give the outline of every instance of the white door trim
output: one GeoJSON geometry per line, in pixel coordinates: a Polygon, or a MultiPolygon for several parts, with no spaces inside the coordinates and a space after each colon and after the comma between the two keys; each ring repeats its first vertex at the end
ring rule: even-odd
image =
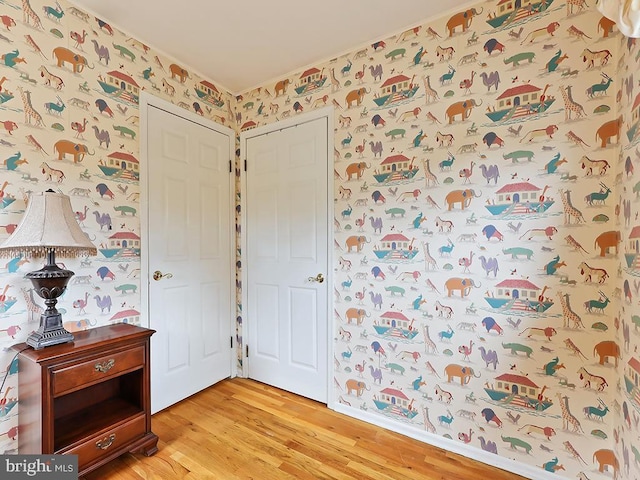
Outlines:
{"type": "MultiPolygon", "coordinates": [[[[328,330],[326,339],[327,345],[327,377],[328,407],[334,409],[334,387],[331,379],[333,370],[334,344],[332,340],[335,329],[335,321],[333,299],[333,256],[334,232],[332,227],[334,210],[334,177],[331,166],[333,166],[334,138],[334,109],[331,105],[307,113],[297,114],[293,117],[249,130],[240,133],[240,144],[241,172],[240,178],[241,192],[246,193],[241,198],[241,234],[240,242],[243,264],[246,258],[247,236],[246,214],[246,201],[247,181],[245,168],[246,162],[247,140],[325,117],[327,121],[327,158],[328,164],[327,173],[328,177],[327,186],[327,266],[326,270],[327,294],[327,300],[328,330]]],[[[243,316],[243,340],[245,347],[242,351],[242,357],[243,371],[237,374],[248,378],[248,359],[246,355],[246,348],[248,337],[247,319],[243,316]]],[[[243,314],[247,312],[248,293],[246,288],[242,288],[241,299],[243,307],[243,314]]],[[[242,268],[241,276],[242,286],[247,285],[246,268],[242,268]]]]}
{"type": "MultiPolygon", "coordinates": [[[[232,248],[230,255],[230,272],[235,272],[235,257],[236,247],[234,222],[235,222],[234,208],[235,204],[235,133],[232,129],[220,125],[212,121],[152,95],[146,91],[142,91],[139,100],[140,127],[140,200],[141,244],[141,270],[140,275],[141,305],[141,324],[148,328],[150,324],[148,304],[149,300],[149,278],[146,274],[149,270],[149,211],[149,163],[147,145],[147,112],[149,107],[154,107],[176,115],[227,136],[230,138],[229,157],[231,163],[229,203],[231,207],[229,212],[230,230],[230,244],[232,248]]],[[[236,306],[234,279],[229,277],[230,287],[230,309],[228,316],[231,325],[234,347],[236,342],[235,335],[236,329],[235,320],[236,314],[235,310],[236,306]]],[[[230,348],[231,377],[237,376],[237,362],[234,354],[236,349],[230,348]]]]}

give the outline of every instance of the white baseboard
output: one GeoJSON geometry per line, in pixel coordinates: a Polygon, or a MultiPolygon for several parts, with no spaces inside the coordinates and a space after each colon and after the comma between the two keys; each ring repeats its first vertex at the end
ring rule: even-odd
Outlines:
{"type": "Polygon", "coordinates": [[[540,468],[487,452],[479,448],[411,427],[403,425],[375,414],[338,403],[333,401],[328,407],[340,413],[409,437],[431,445],[504,470],[530,479],[541,480],[558,480],[560,475],[544,471],[540,468]]]}

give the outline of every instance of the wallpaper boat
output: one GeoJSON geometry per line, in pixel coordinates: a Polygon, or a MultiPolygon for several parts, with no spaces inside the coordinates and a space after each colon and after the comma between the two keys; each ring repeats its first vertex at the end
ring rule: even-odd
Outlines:
{"type": "Polygon", "coordinates": [[[636,405],[636,406],[640,407],[640,388],[634,385],[631,379],[625,375],[625,384],[627,392],[630,396],[631,401],[633,401],[636,405]]]}
{"type": "Polygon", "coordinates": [[[139,257],[141,249],[140,237],[136,234],[132,232],[122,232],[118,232],[110,236],[105,247],[98,250],[107,258],[122,258],[139,257]]]}
{"type": "Polygon", "coordinates": [[[494,28],[510,25],[521,20],[528,18],[535,14],[545,10],[553,3],[553,0],[544,0],[540,1],[532,0],[502,0],[497,5],[501,13],[485,20],[494,28]]]}
{"type": "Polygon", "coordinates": [[[545,410],[554,404],[552,401],[542,401],[521,395],[513,394],[506,392],[501,392],[486,388],[484,389],[491,399],[506,404],[528,408],[532,408],[536,410],[545,410]]]}
{"type": "Polygon", "coordinates": [[[4,300],[5,301],[0,301],[0,313],[4,313],[8,311],[17,301],[18,300],[14,297],[9,297],[4,300]]]}
{"type": "Polygon", "coordinates": [[[107,258],[123,258],[140,257],[140,248],[135,249],[129,248],[108,248],[106,249],[99,249],[100,253],[101,253],[107,258]]]}
{"type": "Polygon", "coordinates": [[[15,197],[5,195],[0,202],[0,209],[3,209],[7,207],[15,201],[15,197]]]}
{"type": "Polygon", "coordinates": [[[205,80],[198,83],[194,88],[196,95],[197,93],[198,98],[216,107],[220,108],[224,106],[224,102],[221,97],[221,95],[217,88],[210,82],[205,80]]]}
{"type": "Polygon", "coordinates": [[[415,239],[409,240],[405,235],[395,233],[393,234],[389,234],[382,238],[380,248],[375,248],[374,253],[379,260],[410,260],[414,258],[419,251],[412,245],[414,240],[415,239]]]}
{"type": "Polygon", "coordinates": [[[378,174],[374,174],[374,177],[378,183],[387,185],[391,185],[404,182],[413,178],[418,171],[418,167],[414,167],[414,169],[410,170],[399,170],[397,171],[378,174]]]}
{"type": "Polygon", "coordinates": [[[496,98],[497,105],[484,114],[493,121],[498,122],[512,120],[526,117],[527,118],[544,112],[554,103],[555,98],[545,96],[550,85],[548,84],[542,89],[530,83],[525,83],[510,88],[506,90],[496,98]]]}
{"type": "Polygon", "coordinates": [[[412,179],[420,169],[412,164],[415,158],[410,159],[403,155],[399,154],[398,155],[388,156],[380,165],[380,170],[378,170],[374,173],[374,177],[378,183],[386,185],[393,185],[397,183],[403,183],[412,179]]]}
{"type": "Polygon", "coordinates": [[[540,213],[547,211],[555,202],[544,196],[548,188],[542,189],[528,182],[517,182],[508,184],[496,191],[493,203],[484,207],[493,215],[540,213]]]}
{"type": "Polygon", "coordinates": [[[418,334],[418,330],[413,327],[414,321],[408,318],[400,312],[388,311],[381,315],[379,320],[373,327],[378,335],[385,337],[400,339],[406,339],[411,340],[418,334]]]}
{"type": "Polygon", "coordinates": [[[529,377],[509,373],[495,377],[495,384],[491,388],[485,387],[484,389],[491,399],[502,404],[532,409],[542,411],[553,405],[552,400],[543,396],[546,387],[539,388],[529,377]]]}
{"type": "Polygon", "coordinates": [[[490,205],[485,206],[492,215],[537,213],[544,212],[550,208],[554,203],[554,201],[548,201],[544,202],[515,202],[490,205]]]}
{"type": "Polygon", "coordinates": [[[117,178],[136,181],[139,180],[139,174],[136,172],[130,170],[105,166],[100,165],[99,167],[105,175],[117,178]]]}
{"type": "Polygon", "coordinates": [[[109,320],[109,324],[120,323],[130,324],[137,325],[141,325],[140,318],[140,312],[134,309],[125,309],[127,310],[120,311],[114,314],[109,320]]]}
{"type": "Polygon", "coordinates": [[[105,175],[114,178],[136,181],[139,181],[139,162],[136,157],[128,153],[122,152],[114,152],[107,156],[107,161],[97,165],[105,175]]]}
{"type": "Polygon", "coordinates": [[[624,374],[625,386],[626,390],[629,395],[630,399],[635,405],[636,407],[640,408],[640,362],[636,357],[631,357],[626,365],[624,374]]]}
{"type": "Polygon", "coordinates": [[[535,300],[511,299],[504,299],[492,297],[483,297],[492,308],[501,310],[531,312],[533,311],[538,312],[544,312],[555,304],[551,301],[541,302],[535,300]]]}
{"type": "Polygon", "coordinates": [[[634,226],[629,234],[624,255],[626,264],[629,269],[636,270],[640,270],[640,226],[634,226]]]}
{"type": "Polygon", "coordinates": [[[327,79],[326,75],[320,79],[300,86],[295,88],[296,93],[300,95],[310,93],[310,92],[319,88],[323,86],[327,79]]]}
{"type": "Polygon", "coordinates": [[[414,96],[420,86],[413,84],[413,78],[415,77],[410,78],[404,75],[400,74],[387,79],[380,87],[380,92],[375,95],[373,100],[379,107],[392,105],[396,103],[404,101],[414,96]]]}
{"type": "Polygon", "coordinates": [[[636,122],[632,124],[630,128],[627,130],[626,134],[629,141],[629,142],[633,142],[633,141],[640,132],[638,129],[638,127],[640,123],[640,121],[636,121],[636,122]]]}
{"type": "Polygon", "coordinates": [[[106,78],[99,77],[98,82],[104,92],[114,97],[133,104],[139,104],[139,94],[140,88],[133,78],[119,71],[115,70],[106,73],[106,78]]]}
{"type": "Polygon", "coordinates": [[[625,253],[624,255],[626,263],[628,268],[635,269],[636,269],[640,268],[640,255],[636,254],[625,253]]]}
{"type": "Polygon", "coordinates": [[[503,311],[538,312],[544,312],[555,304],[550,298],[545,298],[544,294],[547,288],[541,289],[526,279],[507,279],[497,284],[494,288],[494,294],[483,297],[492,308],[503,311]]]}
{"type": "Polygon", "coordinates": [[[372,100],[379,106],[389,106],[413,97],[417,91],[419,87],[417,85],[412,88],[394,92],[390,94],[375,98],[372,100]]]}
{"type": "Polygon", "coordinates": [[[380,393],[380,398],[374,397],[374,402],[378,410],[391,415],[408,419],[412,419],[418,414],[417,410],[413,408],[413,400],[410,400],[402,391],[391,388],[385,388],[380,393]]]}
{"type": "Polygon", "coordinates": [[[521,118],[521,117],[525,117],[529,118],[533,115],[545,112],[554,102],[555,98],[548,98],[541,102],[536,102],[525,105],[515,105],[511,107],[484,113],[493,121],[497,122],[521,118]]]}
{"type": "Polygon", "coordinates": [[[18,401],[14,399],[12,399],[1,405],[0,406],[0,418],[7,416],[10,411],[17,405],[18,401]]]}
{"type": "Polygon", "coordinates": [[[296,94],[300,95],[307,94],[323,86],[327,79],[327,76],[322,74],[322,71],[316,68],[312,68],[307,70],[301,74],[300,79],[301,84],[294,88],[296,94]]]}
{"type": "Polygon", "coordinates": [[[2,92],[0,92],[0,104],[2,104],[7,102],[14,98],[13,94],[9,93],[11,92],[4,91],[2,92]]]}
{"type": "Polygon", "coordinates": [[[638,93],[635,98],[631,108],[631,120],[635,120],[628,129],[626,133],[627,139],[631,144],[635,140],[640,133],[639,127],[640,123],[640,118],[639,120],[640,112],[640,93],[638,93]]]}
{"type": "Polygon", "coordinates": [[[417,330],[408,330],[396,327],[388,327],[384,326],[374,325],[374,328],[377,333],[382,336],[399,338],[412,339],[418,334],[417,330]]]}

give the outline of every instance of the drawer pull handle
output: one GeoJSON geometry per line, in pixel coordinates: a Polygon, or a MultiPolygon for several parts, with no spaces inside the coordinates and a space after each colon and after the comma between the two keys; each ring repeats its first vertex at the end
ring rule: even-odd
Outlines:
{"type": "Polygon", "coordinates": [[[115,434],[112,434],[107,437],[106,437],[102,440],[98,440],[96,443],[96,447],[100,449],[105,450],[107,449],[114,443],[116,436],[115,434]]]}
{"type": "Polygon", "coordinates": [[[115,360],[114,359],[110,359],[110,360],[100,363],[101,362],[96,363],[94,367],[97,372],[105,373],[109,371],[115,364],[115,360]]]}

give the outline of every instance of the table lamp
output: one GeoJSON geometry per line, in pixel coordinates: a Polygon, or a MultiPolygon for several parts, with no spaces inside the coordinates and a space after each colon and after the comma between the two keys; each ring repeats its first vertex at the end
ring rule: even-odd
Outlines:
{"type": "Polygon", "coordinates": [[[39,328],[28,336],[26,344],[36,349],[73,341],[74,336],[63,327],[62,316],[56,308],[57,299],[65,292],[66,287],[74,272],[58,267],[55,261],[56,254],[60,257],[73,257],[97,254],[97,250],[78,224],[68,196],[49,190],[41,193],[32,193],[29,197],[25,213],[18,226],[11,236],[0,247],[0,257],[14,257],[19,254],[28,257],[46,257],[46,264],[42,269],[28,273],[24,276],[30,279],[37,294],[44,299],[47,308],[41,316],[39,328]]]}

